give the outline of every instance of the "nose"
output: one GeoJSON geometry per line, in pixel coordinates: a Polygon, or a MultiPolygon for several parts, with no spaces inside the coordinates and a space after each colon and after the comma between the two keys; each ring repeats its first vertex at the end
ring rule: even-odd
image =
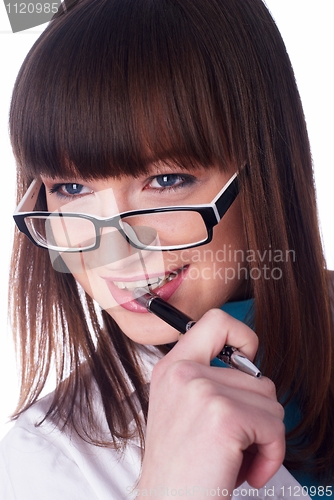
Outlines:
{"type": "Polygon", "coordinates": [[[54,269],[59,272],[76,274],[80,273],[103,266],[107,266],[111,270],[121,270],[129,266],[130,262],[138,262],[142,257],[142,252],[147,245],[154,245],[157,241],[157,233],[153,228],[147,227],[139,227],[133,228],[125,222],[122,226],[124,233],[122,234],[114,227],[106,227],[101,230],[100,246],[97,249],[89,251],[71,253],[65,252],[58,252],[53,250],[49,250],[50,256],[54,269]],[[142,248],[139,249],[130,244],[129,240],[142,248]]]}
{"type": "Polygon", "coordinates": [[[122,267],[122,261],[132,256],[139,254],[140,250],[131,245],[127,239],[115,228],[104,228],[101,235],[100,246],[94,253],[94,259],[96,259],[96,267],[103,265],[104,266],[113,264],[114,266],[118,268],[122,267]]]}
{"type": "Polygon", "coordinates": [[[71,253],[67,252],[58,252],[53,250],[49,250],[51,261],[53,266],[56,271],[64,273],[72,273],[76,274],[84,272],[90,269],[94,269],[103,266],[108,266],[112,265],[118,269],[124,267],[124,260],[132,256],[139,255],[140,250],[133,247],[120,233],[116,228],[108,228],[103,230],[100,241],[100,245],[97,249],[89,251],[71,253]]]}

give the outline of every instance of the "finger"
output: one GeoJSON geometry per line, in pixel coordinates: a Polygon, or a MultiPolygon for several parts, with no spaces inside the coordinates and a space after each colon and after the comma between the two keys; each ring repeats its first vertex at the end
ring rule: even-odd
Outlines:
{"type": "Polygon", "coordinates": [[[285,454],[285,441],[282,437],[278,437],[276,440],[258,447],[258,452],[251,463],[246,475],[246,479],[250,485],[256,488],[261,488],[271,479],[281,466],[283,462],[285,454]]]}
{"type": "Polygon", "coordinates": [[[259,394],[267,398],[276,402],[277,401],[275,384],[268,378],[263,376],[259,379],[254,377],[245,376],[241,371],[228,368],[224,369],[216,367],[208,367],[201,364],[201,376],[218,383],[227,388],[229,387],[233,390],[237,389],[259,394]]]}
{"type": "MultiPolygon", "coordinates": [[[[177,363],[174,372],[174,376],[176,370],[176,379],[180,379],[185,381],[189,381],[196,378],[200,382],[206,380],[210,383],[216,383],[222,386],[221,391],[216,391],[222,393],[224,386],[227,390],[229,388],[233,391],[242,390],[247,392],[249,399],[249,393],[256,393],[276,402],[276,388],[274,384],[271,380],[264,376],[259,379],[253,377],[245,376],[245,374],[238,370],[227,367],[225,368],[208,366],[192,361],[186,361],[182,360],[182,366],[177,363]]],[[[162,374],[166,374],[167,367],[165,366],[158,372],[162,374]]]]}
{"type": "Polygon", "coordinates": [[[209,365],[211,360],[221,351],[225,344],[235,346],[246,356],[250,359],[254,359],[258,346],[258,339],[255,333],[248,326],[222,311],[218,309],[212,309],[206,313],[179,341],[169,354],[168,357],[170,361],[174,361],[182,359],[192,360],[205,365],[209,365]]]}
{"type": "Polygon", "coordinates": [[[265,412],[259,412],[258,414],[254,411],[247,414],[249,429],[254,429],[248,433],[249,442],[251,446],[247,446],[244,453],[250,455],[246,461],[249,467],[243,467],[242,480],[247,482],[252,486],[256,488],[262,488],[278,470],[282,464],[284,459],[286,446],[285,441],[285,427],[282,419],[274,416],[265,416],[265,412]]]}
{"type": "MultiPolygon", "coordinates": [[[[242,376],[236,378],[240,380],[251,380],[251,384],[239,382],[238,384],[220,384],[207,379],[197,379],[197,383],[202,386],[201,392],[207,385],[207,392],[211,395],[220,395],[223,399],[223,401],[234,401],[239,407],[240,403],[246,412],[254,410],[256,412],[261,411],[283,421],[284,417],[284,408],[277,400],[274,393],[272,396],[271,390],[268,394],[267,386],[266,384],[258,383],[253,378],[242,376]]],[[[270,382],[272,382],[268,379],[266,380],[270,382]]]]}
{"type": "Polygon", "coordinates": [[[245,436],[243,459],[238,475],[236,483],[237,487],[245,481],[255,488],[262,488],[272,478],[282,465],[285,455],[285,429],[281,420],[274,418],[262,418],[263,414],[258,416],[257,421],[257,431],[252,422],[248,421],[250,428],[248,432],[245,436]]]}
{"type": "MultiPolygon", "coordinates": [[[[241,475],[245,474],[244,478],[254,487],[262,487],[277,471],[283,462],[285,453],[285,428],[282,421],[283,411],[279,404],[257,395],[252,395],[239,391],[235,399],[232,393],[223,397],[214,398],[212,408],[217,419],[210,420],[210,429],[214,431],[215,441],[223,444],[229,451],[229,458],[240,456],[241,452],[248,453],[251,447],[256,450],[254,456],[241,466],[241,475]]],[[[210,408],[210,403],[205,407],[210,408]]]]}

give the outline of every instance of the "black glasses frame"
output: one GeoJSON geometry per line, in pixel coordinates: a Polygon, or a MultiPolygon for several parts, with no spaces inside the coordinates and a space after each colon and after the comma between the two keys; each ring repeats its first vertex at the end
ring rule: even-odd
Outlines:
{"type": "Polygon", "coordinates": [[[233,203],[239,193],[238,176],[236,172],[224,186],[210,204],[171,206],[129,211],[118,214],[108,218],[104,218],[81,213],[63,212],[57,213],[41,211],[33,211],[35,206],[42,183],[41,179],[34,180],[28,189],[25,195],[17,207],[13,216],[18,229],[27,236],[32,243],[41,248],[55,250],[60,252],[75,253],[95,250],[100,246],[101,234],[101,229],[105,227],[113,227],[118,230],[130,245],[140,250],[161,251],[178,250],[202,246],[212,241],[213,229],[219,222],[233,203]],[[126,217],[156,213],[171,212],[174,211],[191,211],[196,212],[201,215],[207,230],[207,238],[200,242],[190,244],[169,246],[152,246],[134,242],[124,231],[120,223],[126,217]],[[36,216],[48,218],[56,217],[58,218],[63,216],[81,218],[88,220],[94,224],[96,235],[95,245],[86,248],[72,249],[71,248],[63,250],[58,247],[50,245],[44,245],[33,238],[27,226],[25,219],[36,216]]]}

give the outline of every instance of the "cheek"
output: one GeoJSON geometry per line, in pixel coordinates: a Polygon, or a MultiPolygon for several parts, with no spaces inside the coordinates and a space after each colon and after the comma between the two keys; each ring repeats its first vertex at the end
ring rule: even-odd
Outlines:
{"type": "Polygon", "coordinates": [[[236,282],[244,280],[244,271],[241,271],[245,265],[245,258],[247,251],[247,244],[242,221],[240,205],[237,199],[226,215],[216,227],[214,231],[214,236],[212,242],[212,249],[215,256],[214,261],[216,268],[220,267],[224,271],[225,281],[229,282],[234,280],[236,282]]]}
{"type": "Polygon", "coordinates": [[[238,231],[238,228],[235,224],[232,223],[223,225],[221,227],[217,226],[213,239],[210,246],[211,253],[213,256],[211,260],[216,263],[216,267],[220,265],[223,268],[234,268],[245,262],[245,258],[247,247],[245,236],[242,231],[238,231]]]}
{"type": "Polygon", "coordinates": [[[244,232],[239,200],[237,199],[219,223],[213,229],[213,235],[212,240],[209,244],[196,248],[188,250],[188,258],[199,266],[204,265],[208,267],[214,264],[216,268],[223,269],[236,266],[244,262],[247,248],[246,238],[244,232]]]}
{"type": "Polygon", "coordinates": [[[189,251],[188,258],[191,263],[189,270],[189,288],[193,287],[194,291],[201,296],[202,300],[207,302],[206,307],[219,307],[227,300],[242,299],[244,294],[246,294],[246,283],[245,276],[247,275],[245,258],[247,253],[247,248],[246,239],[243,230],[239,205],[235,203],[226,215],[214,229],[212,241],[208,245],[189,251]]]}
{"type": "Polygon", "coordinates": [[[113,298],[111,294],[105,281],[98,274],[93,271],[85,271],[87,272],[73,273],[73,276],[76,280],[90,297],[97,302],[102,309],[109,311],[111,311],[118,306],[117,302],[113,298]]]}

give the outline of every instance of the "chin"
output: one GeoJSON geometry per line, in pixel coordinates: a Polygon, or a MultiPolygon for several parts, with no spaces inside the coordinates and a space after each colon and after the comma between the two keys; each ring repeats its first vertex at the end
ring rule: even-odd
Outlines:
{"type": "Polygon", "coordinates": [[[179,339],[180,333],[176,330],[152,314],[147,312],[143,314],[132,313],[122,308],[118,308],[117,314],[114,307],[111,309],[106,311],[116,322],[124,334],[134,342],[143,345],[162,345],[175,342],[179,339]]]}

